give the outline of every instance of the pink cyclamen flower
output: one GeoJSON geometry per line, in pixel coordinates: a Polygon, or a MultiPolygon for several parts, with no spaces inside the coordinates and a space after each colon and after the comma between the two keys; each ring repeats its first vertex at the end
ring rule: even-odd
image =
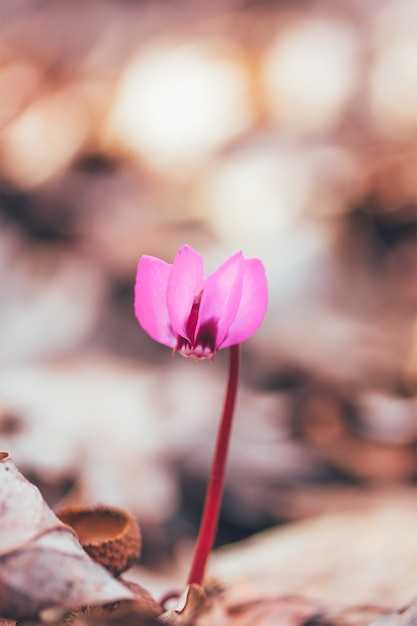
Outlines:
{"type": "Polygon", "coordinates": [[[145,255],[141,257],[137,270],[134,305],[136,317],[143,328],[152,338],[187,357],[212,359],[217,350],[243,342],[257,330],[263,320],[267,306],[267,283],[263,263],[258,259],[245,259],[241,252],[234,254],[212,274],[205,278],[203,257],[187,244],[180,248],[172,265],[157,258],[145,255]]]}

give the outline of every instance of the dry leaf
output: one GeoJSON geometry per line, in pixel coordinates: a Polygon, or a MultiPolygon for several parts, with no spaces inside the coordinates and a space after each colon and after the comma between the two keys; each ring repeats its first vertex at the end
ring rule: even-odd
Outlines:
{"type": "Polygon", "coordinates": [[[8,453],[0,452],[0,503],[1,507],[0,530],[0,555],[9,552],[30,541],[39,533],[56,526],[59,522],[54,514],[46,505],[38,489],[24,478],[10,459],[8,453]]]}
{"type": "Polygon", "coordinates": [[[294,594],[309,596],[324,606],[372,605],[393,608],[403,605],[415,594],[416,586],[417,542],[415,523],[417,510],[415,490],[396,487],[394,491],[382,493],[380,499],[369,497],[367,502],[363,499],[359,500],[357,509],[325,515],[282,527],[274,528],[254,536],[234,546],[223,547],[214,553],[211,562],[211,572],[226,585],[229,604],[237,604],[268,595],[275,596],[294,594]]]}
{"type": "Polygon", "coordinates": [[[175,604],[172,608],[168,610],[160,617],[161,621],[177,626],[219,626],[229,626],[230,622],[221,600],[219,589],[214,586],[205,589],[201,586],[195,583],[188,585],[175,604]]]}
{"type": "Polygon", "coordinates": [[[231,626],[252,626],[254,623],[257,626],[274,626],[278,624],[281,626],[302,626],[314,618],[318,613],[318,605],[301,596],[291,596],[289,597],[278,597],[262,598],[233,606],[229,608],[229,614],[232,618],[230,622],[231,626]]]}
{"type": "Polygon", "coordinates": [[[102,619],[106,621],[134,617],[138,620],[137,626],[141,626],[142,620],[146,623],[156,621],[162,612],[161,607],[152,597],[147,590],[135,583],[122,580],[123,583],[134,595],[133,599],[119,602],[112,605],[106,605],[98,607],[91,607],[82,613],[84,616],[92,619],[102,619]]]}
{"type": "Polygon", "coordinates": [[[123,585],[111,576],[103,567],[92,561],[82,548],[74,532],[60,521],[48,507],[37,489],[20,474],[7,453],[0,453],[0,524],[1,549],[0,554],[0,604],[2,616],[17,619],[37,616],[42,611],[53,608],[70,609],[82,606],[108,603],[132,598],[133,594],[123,585]]]}
{"type": "Polygon", "coordinates": [[[314,620],[308,626],[369,626],[372,621],[386,615],[388,610],[379,606],[369,605],[359,605],[357,606],[348,607],[337,611],[331,610],[325,610],[314,620]]]}
{"type": "Polygon", "coordinates": [[[173,607],[165,612],[161,617],[162,621],[172,624],[185,625],[192,624],[200,612],[207,599],[204,589],[200,585],[194,584],[190,584],[182,593],[173,607]]]}
{"type": "Polygon", "coordinates": [[[412,603],[396,612],[387,614],[372,622],[367,626],[415,626],[417,623],[417,599],[412,603]]]}

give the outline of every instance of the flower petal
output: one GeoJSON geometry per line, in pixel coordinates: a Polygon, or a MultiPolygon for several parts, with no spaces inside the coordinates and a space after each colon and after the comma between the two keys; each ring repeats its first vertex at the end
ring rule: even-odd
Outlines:
{"type": "Polygon", "coordinates": [[[187,322],[191,312],[195,298],[200,293],[204,286],[204,264],[203,257],[194,250],[189,245],[184,245],[179,250],[174,260],[171,273],[168,281],[167,292],[167,307],[171,323],[174,330],[177,335],[187,338],[192,342],[194,338],[187,336],[187,322]]]}
{"type": "Polygon", "coordinates": [[[234,319],[237,313],[241,299],[244,261],[242,253],[240,252],[231,257],[221,265],[219,269],[207,278],[200,304],[199,317],[196,330],[196,337],[198,337],[199,330],[206,325],[214,327],[215,337],[215,351],[225,338],[234,319]]]}
{"type": "Polygon", "coordinates": [[[135,314],[142,328],[155,340],[163,344],[174,348],[176,344],[176,339],[171,326],[166,302],[167,286],[172,269],[172,265],[154,257],[145,255],[141,257],[138,265],[135,285],[134,306],[135,314]]]}
{"type": "Polygon", "coordinates": [[[266,313],[268,301],[268,292],[267,283],[264,266],[259,259],[249,259],[244,260],[242,292],[239,309],[231,325],[228,333],[224,340],[219,347],[223,348],[243,342],[251,336],[258,328],[261,324],[266,313]]]}

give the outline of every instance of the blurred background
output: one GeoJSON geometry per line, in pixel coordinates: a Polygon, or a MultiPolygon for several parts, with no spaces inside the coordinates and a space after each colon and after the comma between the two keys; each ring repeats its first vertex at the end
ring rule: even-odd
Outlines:
{"type": "Polygon", "coordinates": [[[219,353],[213,362],[190,363],[146,337],[133,316],[133,287],[138,257],[147,253],[171,262],[179,247],[186,242],[204,254],[208,273],[236,250],[263,259],[271,295],[265,324],[243,347],[242,379],[218,544],[234,542],[266,528],[328,512],[358,508],[395,490],[409,492],[416,478],[417,280],[416,231],[417,167],[417,4],[412,0],[265,1],[251,0],[212,2],[137,0],[19,0],[0,2],[0,442],[26,476],[38,484],[51,507],[74,501],[111,503],[129,508],[139,518],[144,534],[143,564],[157,571],[186,561],[197,526],[224,391],[227,355],[219,353]]]}

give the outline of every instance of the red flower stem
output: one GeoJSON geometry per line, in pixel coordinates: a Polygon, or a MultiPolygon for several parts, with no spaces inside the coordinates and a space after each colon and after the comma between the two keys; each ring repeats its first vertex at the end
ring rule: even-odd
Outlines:
{"type": "Polygon", "coordinates": [[[202,585],[206,564],[214,543],[218,522],[222,498],[225,475],[225,471],[236,398],[239,374],[240,350],[240,344],[229,347],[229,374],[226,395],[215,448],[202,518],[192,564],[188,580],[188,584],[196,583],[202,585]]]}

